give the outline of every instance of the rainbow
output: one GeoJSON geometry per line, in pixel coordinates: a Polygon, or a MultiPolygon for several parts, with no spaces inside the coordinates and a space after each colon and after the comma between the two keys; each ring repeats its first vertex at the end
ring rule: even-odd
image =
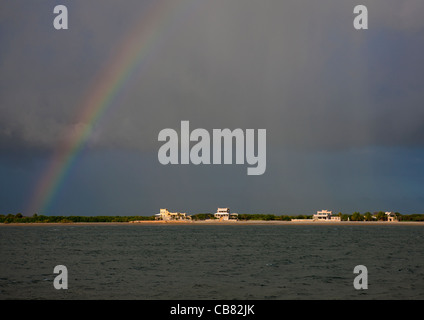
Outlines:
{"type": "Polygon", "coordinates": [[[83,99],[75,120],[76,125],[69,129],[64,138],[55,150],[50,161],[32,191],[26,211],[27,214],[39,213],[43,214],[48,208],[57,192],[65,180],[68,172],[92,132],[93,128],[108,108],[112,106],[114,100],[123,87],[127,85],[135,71],[147,61],[148,54],[154,51],[158,46],[159,40],[163,38],[167,31],[171,31],[177,20],[183,18],[188,12],[187,7],[193,8],[193,4],[198,3],[200,0],[156,0],[148,10],[146,14],[131,28],[120,45],[118,54],[110,60],[97,76],[87,95],[83,99]]]}

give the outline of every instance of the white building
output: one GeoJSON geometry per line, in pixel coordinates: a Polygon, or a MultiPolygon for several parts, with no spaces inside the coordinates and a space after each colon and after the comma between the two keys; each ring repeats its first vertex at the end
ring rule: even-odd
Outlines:
{"type": "Polygon", "coordinates": [[[215,218],[221,220],[237,220],[238,216],[238,214],[236,213],[230,213],[230,209],[228,208],[218,208],[216,213],[214,215],[215,218]]]}
{"type": "Polygon", "coordinates": [[[387,217],[387,221],[392,222],[397,222],[398,220],[398,219],[395,213],[391,212],[385,212],[385,213],[387,217]]]}
{"type": "Polygon", "coordinates": [[[320,210],[322,211],[317,211],[317,213],[313,215],[313,220],[316,221],[341,221],[340,217],[332,214],[332,211],[324,210],[320,210]]]}
{"type": "Polygon", "coordinates": [[[173,221],[174,220],[187,220],[192,218],[189,215],[187,218],[186,213],[174,212],[170,212],[166,209],[160,209],[160,213],[155,215],[156,216],[156,220],[173,221]]]}

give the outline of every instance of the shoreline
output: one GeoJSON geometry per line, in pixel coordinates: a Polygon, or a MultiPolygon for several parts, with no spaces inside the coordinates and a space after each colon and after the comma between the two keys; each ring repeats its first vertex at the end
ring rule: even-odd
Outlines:
{"type": "Polygon", "coordinates": [[[298,221],[277,221],[273,220],[269,221],[261,220],[235,221],[215,221],[211,220],[191,221],[153,221],[145,220],[147,221],[123,222],[68,222],[64,223],[56,222],[43,222],[35,223],[31,222],[27,223],[0,223],[0,227],[5,226],[106,226],[129,225],[137,226],[138,225],[218,225],[225,226],[262,225],[306,225],[329,226],[424,226],[424,221],[403,221],[398,222],[376,221],[298,221]]]}

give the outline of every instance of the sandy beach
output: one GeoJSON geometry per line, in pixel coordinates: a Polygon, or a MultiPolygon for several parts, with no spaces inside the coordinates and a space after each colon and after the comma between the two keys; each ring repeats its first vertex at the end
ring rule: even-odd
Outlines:
{"type": "Polygon", "coordinates": [[[310,220],[300,221],[268,221],[260,220],[238,221],[227,221],[205,220],[199,221],[145,221],[123,222],[87,222],[53,223],[1,223],[0,226],[48,226],[56,225],[69,226],[102,226],[125,225],[205,225],[239,226],[254,225],[280,225],[295,226],[304,225],[327,226],[424,226],[424,221],[410,221],[398,222],[376,221],[314,221],[310,220]]]}
{"type": "Polygon", "coordinates": [[[237,221],[227,221],[205,220],[200,221],[144,221],[128,223],[129,224],[167,224],[174,225],[185,224],[208,225],[276,225],[308,225],[325,226],[332,225],[330,226],[345,225],[384,226],[382,225],[392,226],[417,225],[424,226],[424,222],[415,222],[411,221],[399,222],[375,221],[339,221],[335,222],[331,221],[314,221],[310,220],[300,221],[271,221],[259,220],[237,221]]]}

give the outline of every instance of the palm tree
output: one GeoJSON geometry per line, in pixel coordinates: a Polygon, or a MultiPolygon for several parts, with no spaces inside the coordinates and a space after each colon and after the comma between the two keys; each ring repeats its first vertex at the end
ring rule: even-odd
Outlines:
{"type": "Polygon", "coordinates": [[[363,220],[363,216],[358,212],[354,212],[352,215],[352,221],[361,221],[363,220]]]}
{"type": "Polygon", "coordinates": [[[386,216],[385,212],[381,211],[380,210],[377,214],[377,220],[382,221],[386,220],[386,216]]]}
{"type": "Polygon", "coordinates": [[[367,212],[363,215],[365,216],[365,220],[368,221],[372,221],[372,216],[370,212],[367,212]]]}

